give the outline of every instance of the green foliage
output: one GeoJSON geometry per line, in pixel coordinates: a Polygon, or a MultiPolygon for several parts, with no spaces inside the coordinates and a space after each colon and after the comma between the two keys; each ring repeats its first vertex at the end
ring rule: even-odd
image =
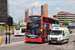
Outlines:
{"type": "Polygon", "coordinates": [[[68,23],[70,23],[66,20],[64,20],[63,23],[63,25],[68,26],[68,23]]]}
{"type": "Polygon", "coordinates": [[[26,25],[21,25],[21,27],[26,27],[26,25]]]}
{"type": "Polygon", "coordinates": [[[11,17],[9,14],[8,17],[11,17]]]}
{"type": "Polygon", "coordinates": [[[75,23],[75,20],[70,21],[73,23],[75,23]]]}
{"type": "Polygon", "coordinates": [[[67,25],[60,25],[60,27],[67,27],[67,25]]]}
{"type": "MultiPolygon", "coordinates": [[[[6,28],[5,26],[1,26],[0,29],[1,30],[6,30],[6,28]]],[[[14,30],[14,28],[16,27],[12,26],[11,25],[10,30],[14,30]]],[[[8,30],[10,28],[8,27],[7,27],[8,30]]]]}

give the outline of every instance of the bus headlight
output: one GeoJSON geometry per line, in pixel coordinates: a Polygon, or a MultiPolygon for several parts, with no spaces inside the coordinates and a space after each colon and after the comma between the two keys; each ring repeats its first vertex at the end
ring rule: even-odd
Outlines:
{"type": "Polygon", "coordinates": [[[41,28],[41,33],[43,31],[41,28]]]}

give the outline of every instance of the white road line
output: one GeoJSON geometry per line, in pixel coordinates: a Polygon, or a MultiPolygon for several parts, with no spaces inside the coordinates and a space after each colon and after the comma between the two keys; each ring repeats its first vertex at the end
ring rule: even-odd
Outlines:
{"type": "Polygon", "coordinates": [[[75,35],[75,34],[68,34],[71,35],[75,35]]]}
{"type": "MultiPolygon", "coordinates": [[[[0,37],[4,38],[2,37],[7,37],[5,36],[0,36],[0,37]]],[[[15,35],[10,35],[13,36],[15,35]]]]}
{"type": "Polygon", "coordinates": [[[73,39],[72,39],[68,41],[73,41],[73,39]]]}
{"type": "Polygon", "coordinates": [[[8,46],[17,44],[24,43],[24,41],[19,41],[21,42],[16,42],[9,44],[5,45],[7,44],[2,44],[0,47],[8,46]]]}

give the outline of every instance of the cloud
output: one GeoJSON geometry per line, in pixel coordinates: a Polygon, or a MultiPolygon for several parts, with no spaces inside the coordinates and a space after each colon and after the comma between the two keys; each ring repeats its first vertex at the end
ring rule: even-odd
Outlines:
{"type": "Polygon", "coordinates": [[[13,13],[20,14],[21,14],[21,12],[15,12],[13,13]]]}
{"type": "Polygon", "coordinates": [[[31,6],[34,6],[39,7],[40,5],[40,3],[38,2],[33,2],[36,0],[28,0],[30,1],[26,0],[8,0],[9,2],[10,7],[11,6],[15,6],[23,8],[31,8],[31,6]]]}
{"type": "Polygon", "coordinates": [[[9,12],[13,12],[13,10],[8,10],[9,12]]]}
{"type": "Polygon", "coordinates": [[[57,15],[58,12],[63,11],[67,11],[68,13],[69,9],[70,8],[61,8],[57,7],[55,8],[49,8],[49,13],[47,14],[51,17],[53,17],[53,15],[57,15]]]}
{"type": "Polygon", "coordinates": [[[68,8],[61,8],[57,7],[55,8],[50,8],[49,12],[50,11],[51,12],[55,12],[64,11],[68,11],[70,9],[68,8]]]}
{"type": "Polygon", "coordinates": [[[33,6],[38,7],[42,6],[39,4],[41,3],[36,2],[30,4],[33,6]]]}
{"type": "Polygon", "coordinates": [[[33,12],[33,14],[38,15],[36,14],[40,14],[37,12],[33,12]]]}
{"type": "Polygon", "coordinates": [[[75,0],[60,0],[58,3],[58,5],[67,6],[74,6],[75,4],[75,0]]]}

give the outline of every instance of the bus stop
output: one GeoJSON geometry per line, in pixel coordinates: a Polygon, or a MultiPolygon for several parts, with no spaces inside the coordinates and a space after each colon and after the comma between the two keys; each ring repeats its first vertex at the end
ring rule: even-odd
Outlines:
{"type": "Polygon", "coordinates": [[[71,34],[75,32],[75,23],[69,23],[68,26],[68,28],[71,34]]]}

